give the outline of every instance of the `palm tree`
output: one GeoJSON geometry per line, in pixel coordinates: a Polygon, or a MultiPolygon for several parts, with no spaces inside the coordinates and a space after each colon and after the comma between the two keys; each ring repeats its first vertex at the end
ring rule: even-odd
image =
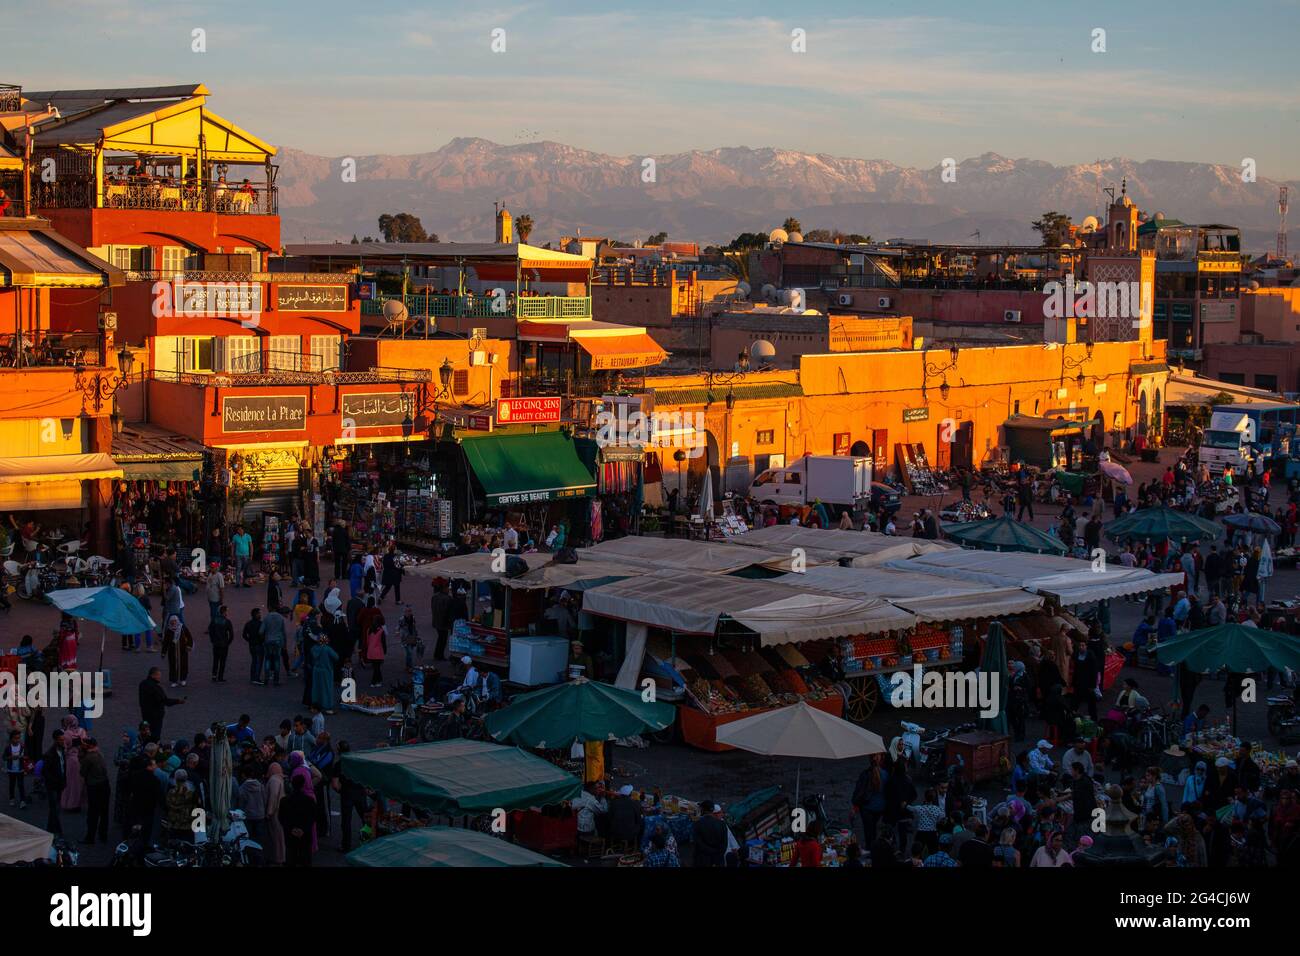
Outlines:
{"type": "Polygon", "coordinates": [[[519,241],[526,244],[534,227],[534,221],[530,214],[525,213],[519,216],[515,221],[515,226],[519,237],[519,241]]]}

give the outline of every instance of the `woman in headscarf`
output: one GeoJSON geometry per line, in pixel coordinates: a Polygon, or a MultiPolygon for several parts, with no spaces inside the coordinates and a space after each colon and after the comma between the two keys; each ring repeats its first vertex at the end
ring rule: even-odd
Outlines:
{"type": "Polygon", "coordinates": [[[114,819],[119,825],[126,826],[129,804],[129,786],[131,761],[141,753],[138,733],[130,728],[124,728],[121,742],[116,752],[114,760],[117,769],[115,795],[114,819]]]}
{"type": "Polygon", "coordinates": [[[167,660],[170,686],[176,687],[178,683],[182,686],[187,685],[189,653],[193,646],[193,637],[178,615],[173,614],[168,618],[161,643],[161,649],[167,660]]]}
{"type": "Polygon", "coordinates": [[[323,641],[323,636],[317,623],[316,609],[308,607],[301,619],[301,623],[296,635],[299,656],[299,665],[303,680],[303,692],[301,702],[304,707],[308,707],[312,702],[314,674],[315,653],[318,645],[323,641]]]}
{"type": "Polygon", "coordinates": [[[167,790],[164,799],[165,808],[163,827],[168,839],[193,842],[193,831],[192,827],[195,816],[194,811],[199,808],[198,790],[189,782],[187,770],[179,769],[174,774],[171,788],[167,790]]]}
{"type": "Polygon", "coordinates": [[[329,645],[335,655],[333,682],[336,688],[340,685],[342,678],[342,669],[345,661],[351,656],[354,644],[348,624],[345,607],[337,588],[333,588],[326,598],[323,607],[322,620],[324,624],[329,645]]]}
{"type": "Polygon", "coordinates": [[[335,705],[335,674],[339,664],[339,657],[331,645],[322,640],[315,644],[311,657],[311,666],[308,704],[313,704],[327,715],[333,714],[335,705]]]}
{"type": "Polygon", "coordinates": [[[75,670],[77,666],[77,654],[79,638],[78,626],[75,619],[63,613],[59,629],[59,666],[66,670],[75,670]]]}
{"type": "Polygon", "coordinates": [[[285,860],[285,848],[284,833],[279,818],[280,804],[285,794],[285,788],[283,768],[278,762],[272,762],[269,767],[265,788],[265,836],[264,851],[266,861],[271,864],[283,864],[285,860]]]}
{"type": "MultiPolygon", "coordinates": [[[[303,784],[302,792],[313,800],[317,800],[312,770],[307,764],[304,753],[300,751],[294,751],[289,756],[288,762],[290,770],[289,778],[291,783],[295,779],[303,779],[303,784]]],[[[314,819],[311,828],[311,848],[313,853],[318,850],[317,829],[314,819]]]]}
{"type": "Polygon", "coordinates": [[[1205,789],[1208,767],[1206,761],[1198,761],[1192,773],[1188,775],[1184,786],[1180,808],[1190,809],[1194,805],[1199,805],[1205,789]]]}
{"type": "Polygon", "coordinates": [[[82,743],[86,735],[84,730],[79,725],[76,716],[68,713],[61,721],[61,727],[64,733],[63,742],[65,748],[66,776],[66,785],[60,801],[61,808],[65,811],[76,811],[81,809],[85,795],[85,789],[80,770],[80,755],[82,743]]]}

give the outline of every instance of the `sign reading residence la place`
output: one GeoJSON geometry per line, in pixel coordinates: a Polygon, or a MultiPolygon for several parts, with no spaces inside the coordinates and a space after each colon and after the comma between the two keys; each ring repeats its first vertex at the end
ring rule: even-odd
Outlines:
{"type": "Polygon", "coordinates": [[[228,396],[222,398],[222,413],[223,431],[227,433],[254,432],[304,431],[306,426],[306,396],[228,396]]]}

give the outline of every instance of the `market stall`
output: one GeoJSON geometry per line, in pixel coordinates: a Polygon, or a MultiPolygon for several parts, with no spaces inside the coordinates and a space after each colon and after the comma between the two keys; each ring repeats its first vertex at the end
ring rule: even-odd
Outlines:
{"type": "Polygon", "coordinates": [[[918,538],[909,538],[873,532],[859,532],[834,529],[824,530],[784,524],[779,524],[754,529],[732,538],[731,543],[768,551],[774,556],[789,555],[793,548],[801,548],[809,564],[835,564],[847,562],[854,567],[874,567],[889,561],[906,559],[929,552],[951,550],[952,546],[944,542],[918,538]]]}
{"type": "Polygon", "coordinates": [[[53,843],[53,834],[5,814],[0,814],[0,864],[10,864],[31,863],[48,859],[53,843]]]}

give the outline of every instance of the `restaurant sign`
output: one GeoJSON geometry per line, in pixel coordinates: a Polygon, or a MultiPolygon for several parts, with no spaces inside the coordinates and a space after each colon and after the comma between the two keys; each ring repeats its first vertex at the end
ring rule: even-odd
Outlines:
{"type": "Polygon", "coordinates": [[[228,396],[222,398],[222,426],[225,433],[296,431],[305,430],[306,412],[306,396],[228,396]]]}
{"type": "Polygon", "coordinates": [[[286,311],[346,312],[348,308],[348,290],[346,285],[313,286],[295,285],[279,285],[276,289],[276,309],[286,311]]]}
{"type": "Polygon", "coordinates": [[[929,413],[930,411],[928,407],[921,407],[919,408],[907,408],[903,410],[902,417],[902,423],[922,422],[929,420],[929,413]]]}
{"type": "Polygon", "coordinates": [[[360,428],[407,425],[413,423],[415,415],[415,393],[386,392],[382,393],[356,393],[343,395],[341,401],[341,417],[344,427],[360,428]]]}
{"type": "Polygon", "coordinates": [[[560,422],[562,407],[562,398],[556,397],[537,397],[498,399],[496,419],[500,425],[519,424],[539,424],[560,422]]]}

